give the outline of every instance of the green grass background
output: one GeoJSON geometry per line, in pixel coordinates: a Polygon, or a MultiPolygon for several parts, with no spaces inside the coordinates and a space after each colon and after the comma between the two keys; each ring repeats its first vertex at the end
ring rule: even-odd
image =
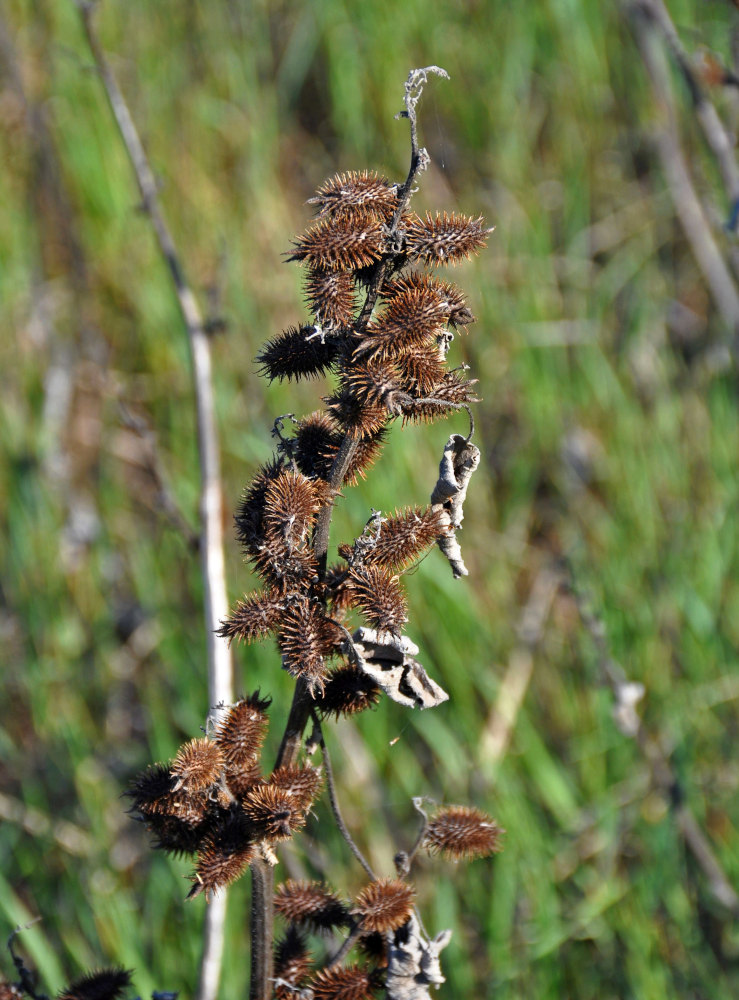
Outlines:
{"type": "MultiPolygon", "coordinates": [[[[653,788],[642,754],[615,726],[592,646],[566,594],[555,599],[508,752],[494,769],[480,766],[480,751],[532,582],[552,552],[567,552],[606,627],[610,652],[646,690],[643,718],[663,745],[728,878],[739,888],[737,469],[739,438],[736,372],[723,358],[723,333],[677,223],[651,143],[656,117],[647,82],[620,4],[567,0],[514,4],[498,0],[318,0],[314,3],[255,0],[106,0],[99,12],[99,32],[161,181],[161,199],[195,289],[229,323],[213,350],[225,493],[231,511],[257,465],[268,457],[273,416],[314,409],[321,386],[267,386],[252,361],[263,339],[304,318],[299,269],[280,257],[310,218],[305,199],[334,170],[374,168],[400,180],[408,167],[407,125],[395,120],[409,68],[437,62],[452,80],[431,82],[421,104],[422,139],[433,156],[415,207],[481,213],[497,227],[483,256],[455,272],[479,321],[452,349],[480,380],[479,439],[484,458],[470,492],[462,538],[471,576],[456,582],[435,552],[409,577],[410,633],[452,700],[434,712],[412,713],[390,703],[329,733],[346,819],[379,870],[391,874],[393,853],[415,837],[414,794],[485,807],[507,830],[504,854],[467,866],[423,859],[416,872],[422,914],[430,931],[454,927],[440,997],[551,998],[732,998],[739,995],[739,932],[686,852],[665,794],[653,788]],[[677,309],[691,310],[693,336],[678,338],[667,318],[677,309]]],[[[137,438],[121,422],[121,402],[149,422],[169,489],[192,526],[197,512],[197,461],[188,350],[173,296],[71,1],[5,0],[0,6],[4,53],[0,74],[0,653],[3,663],[0,729],[0,939],[31,917],[43,918],[18,942],[50,992],[91,966],[120,963],[135,970],[136,990],[195,990],[203,899],[184,904],[190,865],[153,854],[120,795],[133,774],[199,732],[207,707],[199,562],[163,514],[137,438]]],[[[334,540],[358,533],[370,509],[426,501],[443,443],[462,418],[427,428],[395,428],[383,458],[337,515],[334,540]]],[[[320,807],[298,843],[291,870],[321,870],[342,892],[356,892],[364,879],[320,807]]],[[[730,3],[672,0],[669,6],[690,50],[704,44],[728,59],[737,16],[730,3]]],[[[293,688],[270,644],[236,650],[239,689],[273,694],[272,755],[293,688]]],[[[222,1000],[245,996],[248,979],[248,878],[232,889],[222,1000]]],[[[681,125],[699,188],[723,218],[729,210],[687,110],[681,125]]],[[[229,534],[227,583],[233,600],[253,585],[229,534]]],[[[717,95],[723,115],[735,114],[729,97],[717,95]]]]}

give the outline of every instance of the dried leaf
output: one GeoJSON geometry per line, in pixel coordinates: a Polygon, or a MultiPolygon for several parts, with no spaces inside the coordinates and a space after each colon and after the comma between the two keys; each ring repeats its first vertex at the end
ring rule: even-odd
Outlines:
{"type": "Polygon", "coordinates": [[[418,648],[406,636],[396,637],[387,633],[383,634],[367,628],[360,628],[353,634],[353,647],[358,659],[358,666],[393,700],[406,707],[431,708],[448,700],[448,694],[428,676],[421,664],[412,657],[418,653],[418,648]]]}

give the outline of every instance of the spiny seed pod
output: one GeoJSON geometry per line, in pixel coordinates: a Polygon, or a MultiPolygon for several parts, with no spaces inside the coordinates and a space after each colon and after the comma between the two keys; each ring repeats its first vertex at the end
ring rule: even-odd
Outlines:
{"type": "Polygon", "coordinates": [[[444,281],[435,276],[417,272],[413,272],[392,279],[385,284],[381,293],[383,298],[390,298],[413,289],[421,289],[426,293],[434,295],[443,303],[448,315],[448,322],[453,326],[465,326],[475,321],[475,317],[467,306],[464,294],[457,286],[450,282],[444,281]]]}
{"type": "Polygon", "coordinates": [[[300,924],[317,931],[328,931],[334,928],[347,925],[349,921],[348,909],[338,896],[321,883],[302,881],[288,880],[277,888],[274,902],[275,910],[292,924],[300,924]]]}
{"type": "Polygon", "coordinates": [[[319,505],[315,488],[310,479],[298,472],[284,471],[269,483],[266,491],[263,521],[267,544],[271,547],[285,546],[289,550],[301,545],[304,541],[314,521],[319,505]]]}
{"type": "Polygon", "coordinates": [[[427,338],[423,343],[414,345],[394,361],[397,385],[404,393],[419,397],[432,396],[437,388],[443,384],[447,371],[445,360],[435,339],[427,338]]]}
{"type": "Polygon", "coordinates": [[[151,847],[173,857],[180,857],[192,855],[199,849],[204,839],[211,829],[212,824],[206,814],[200,822],[189,822],[179,817],[162,814],[156,814],[145,817],[147,829],[156,837],[151,847]]]}
{"type": "Polygon", "coordinates": [[[274,771],[270,777],[268,783],[289,793],[294,799],[297,808],[307,811],[314,800],[321,786],[323,778],[322,771],[318,768],[309,765],[302,767],[282,767],[274,771]]]}
{"type": "Polygon", "coordinates": [[[197,827],[204,821],[209,807],[208,797],[205,791],[189,791],[184,788],[177,788],[180,778],[171,773],[169,766],[158,764],[149,768],[137,777],[127,795],[134,799],[130,812],[139,814],[150,830],[160,837],[164,818],[172,818],[178,822],[190,827],[197,827]]]}
{"type": "Polygon", "coordinates": [[[328,620],[322,610],[314,605],[302,604],[286,609],[278,637],[278,644],[283,657],[283,666],[293,676],[303,678],[313,690],[322,689],[326,673],[325,658],[333,654],[343,641],[343,634],[333,623],[328,620]]]}
{"type": "Polygon", "coordinates": [[[382,522],[376,544],[365,554],[365,561],[388,570],[397,571],[404,569],[421,556],[436,540],[444,531],[444,519],[441,511],[428,506],[427,508],[415,507],[396,512],[382,522]]]}
{"type": "MultiPolygon", "coordinates": [[[[350,272],[311,270],[308,274],[305,286],[307,304],[321,329],[330,333],[341,330],[351,325],[356,311],[356,300],[354,282],[350,272]]],[[[327,344],[332,343],[328,339],[327,344]]]]}
{"type": "Polygon", "coordinates": [[[325,480],[329,478],[332,464],[341,445],[342,435],[330,415],[322,411],[316,411],[299,422],[295,432],[293,452],[298,467],[306,476],[313,477],[318,476],[325,480]]]}
{"type": "Polygon", "coordinates": [[[227,768],[225,776],[227,786],[232,795],[241,803],[245,797],[256,785],[264,782],[260,764],[257,760],[252,763],[246,763],[227,768]]]}
{"type": "Polygon", "coordinates": [[[406,229],[406,251],[412,260],[421,260],[429,264],[454,264],[477,253],[486,246],[487,236],[492,230],[484,227],[482,216],[474,218],[454,213],[450,214],[444,213],[433,216],[428,212],[423,220],[414,213],[406,229]]]}
{"type": "Polygon", "coordinates": [[[175,790],[182,789],[191,793],[205,790],[217,781],[223,769],[224,759],[219,746],[206,737],[189,741],[181,747],[170,769],[176,780],[175,790]]]}
{"type": "Polygon", "coordinates": [[[342,431],[361,441],[370,438],[374,438],[384,430],[389,418],[388,410],[383,403],[364,403],[356,397],[351,386],[344,384],[337,393],[325,398],[329,413],[336,420],[342,431]]]}
{"type": "Polygon", "coordinates": [[[310,982],[310,988],[315,1000],[371,1000],[380,984],[371,971],[356,965],[350,965],[321,970],[310,982]]]}
{"type": "Polygon", "coordinates": [[[205,838],[199,850],[195,871],[192,877],[193,886],[188,895],[188,899],[194,898],[205,891],[207,899],[216,891],[230,884],[239,878],[257,855],[258,849],[252,841],[250,829],[245,817],[239,813],[230,813],[220,825],[205,838]]]}
{"type": "Polygon", "coordinates": [[[422,399],[414,399],[403,408],[403,422],[430,422],[444,415],[461,406],[479,402],[479,398],[475,395],[473,388],[478,380],[464,380],[455,372],[449,372],[445,377],[441,385],[434,388],[433,397],[422,399]]]}
{"type": "Polygon", "coordinates": [[[400,414],[398,375],[395,364],[388,360],[383,361],[374,360],[353,366],[345,375],[342,383],[362,406],[383,408],[392,414],[400,414]]]}
{"type": "Polygon", "coordinates": [[[276,459],[260,468],[241,500],[235,518],[237,539],[243,545],[246,556],[253,557],[261,551],[263,539],[262,520],[267,489],[271,481],[279,475],[283,467],[282,459],[276,459]]]}
{"type": "Polygon", "coordinates": [[[276,539],[265,534],[263,538],[263,543],[251,558],[252,563],[255,569],[266,583],[283,595],[294,589],[303,589],[309,587],[316,577],[317,564],[312,550],[308,545],[297,547],[291,547],[276,539]]]}
{"type": "Polygon", "coordinates": [[[368,884],[357,897],[352,913],[361,921],[364,931],[385,933],[396,930],[406,922],[412,913],[415,896],[414,888],[400,879],[382,878],[368,884]]]}
{"type": "Polygon", "coordinates": [[[353,566],[350,571],[349,586],[352,596],[352,602],[367,618],[372,626],[380,632],[389,632],[400,636],[403,624],[407,621],[407,602],[398,578],[377,565],[353,566]]]}
{"type": "Polygon", "coordinates": [[[233,767],[250,763],[259,756],[269,725],[267,711],[271,703],[271,698],[261,699],[258,690],[246,698],[240,700],[230,707],[227,714],[218,725],[214,739],[229,767],[233,767]]]}
{"type": "Polygon", "coordinates": [[[313,325],[298,327],[290,327],[278,336],[266,342],[255,359],[261,366],[261,374],[273,381],[287,379],[298,381],[304,378],[316,378],[326,373],[336,359],[338,347],[336,342],[322,337],[319,330],[313,325]]]}
{"type": "Polygon", "coordinates": [[[168,765],[158,763],[150,766],[136,776],[126,794],[133,800],[132,811],[159,812],[158,804],[168,799],[177,784],[177,780],[171,773],[168,765]]]}
{"type": "Polygon", "coordinates": [[[504,833],[495,820],[481,810],[467,806],[450,806],[441,809],[432,817],[424,838],[423,847],[431,853],[440,853],[453,860],[468,859],[483,857],[502,850],[501,837],[504,833]]]}
{"type": "Polygon", "coordinates": [[[344,480],[344,485],[356,485],[358,477],[366,478],[366,474],[369,469],[379,457],[388,431],[384,425],[373,433],[362,437],[357,444],[354,455],[344,480]]]}
{"type": "Polygon", "coordinates": [[[369,676],[352,665],[345,664],[329,674],[322,694],[319,699],[319,708],[324,717],[333,714],[338,719],[339,715],[350,716],[376,706],[380,699],[380,688],[369,676]]]}
{"type": "Polygon", "coordinates": [[[401,291],[390,299],[384,313],[368,327],[368,331],[354,352],[356,356],[383,357],[392,357],[436,334],[449,318],[449,310],[446,301],[427,289],[416,287],[401,291]]]}
{"type": "Polygon", "coordinates": [[[244,812],[262,838],[274,842],[290,839],[295,831],[301,828],[305,823],[305,814],[299,803],[290,791],[270,784],[262,784],[254,787],[245,795],[242,805],[244,812]]]}
{"type": "Polygon", "coordinates": [[[385,935],[378,932],[372,932],[370,933],[361,935],[357,943],[357,947],[362,954],[375,965],[380,968],[387,966],[388,960],[388,952],[387,941],[385,935]]]}
{"type": "Polygon", "coordinates": [[[283,980],[287,985],[280,984],[276,986],[275,993],[277,1000],[295,1000],[295,995],[305,983],[309,977],[311,968],[311,954],[307,947],[304,937],[296,927],[289,926],[283,938],[278,942],[275,950],[274,971],[275,979],[283,980]]]}
{"type": "Polygon", "coordinates": [[[358,172],[354,171],[338,174],[324,183],[318,190],[315,196],[307,201],[310,204],[318,205],[318,217],[351,215],[360,210],[370,210],[385,218],[391,217],[397,205],[397,185],[391,184],[383,177],[372,171],[363,170],[358,172]]]}
{"type": "Polygon", "coordinates": [[[278,593],[272,588],[245,596],[244,600],[237,603],[226,620],[222,622],[216,634],[231,641],[235,639],[248,642],[264,638],[271,632],[277,629],[283,609],[283,602],[278,593]]]}
{"type": "Polygon", "coordinates": [[[319,221],[294,243],[295,248],[285,259],[305,262],[313,269],[340,271],[351,271],[367,267],[380,259],[383,252],[383,225],[374,215],[368,213],[363,215],[355,214],[348,218],[341,218],[319,221]]]}
{"type": "Polygon", "coordinates": [[[130,971],[119,968],[112,968],[89,972],[69,985],[58,994],[58,1000],[116,1000],[130,986],[132,973],[130,971]]]}

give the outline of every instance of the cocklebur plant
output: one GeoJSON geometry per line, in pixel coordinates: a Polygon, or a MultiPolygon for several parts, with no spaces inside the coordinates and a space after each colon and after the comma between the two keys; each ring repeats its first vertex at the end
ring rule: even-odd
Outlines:
{"type": "Polygon", "coordinates": [[[358,850],[342,820],[322,731],[329,717],[349,716],[379,705],[383,694],[409,709],[435,708],[449,697],[418,661],[419,650],[406,633],[409,612],[401,576],[436,544],[457,578],[467,574],[458,538],[467,486],[480,458],[472,439],[475,381],[448,361],[455,332],[474,321],[463,293],[440,272],[482,250],[490,231],[479,218],[452,213],[419,216],[409,208],[416,180],[430,162],[417,137],[416,107],[429,73],[447,77],[437,66],[411,72],[401,116],[411,123],[411,167],[404,183],[394,183],[372,171],[342,172],[323,184],[311,200],[317,218],[285,256],[303,266],[309,319],[266,342],[257,357],[263,374],[272,381],[328,378],[332,385],[319,410],[299,419],[288,413],[275,421],[276,453],[247,486],[236,515],[237,537],[262,586],[237,603],[219,631],[224,640],[250,642],[275,637],[283,668],[296,680],[294,697],[274,768],[261,759],[271,700],[258,691],[221,710],[204,735],[182,746],[172,762],[152,766],[131,787],[132,811],[155,836],[155,846],[173,854],[195,857],[190,896],[210,899],[250,869],[253,879],[251,996],[327,1000],[385,995],[393,1000],[422,1000],[444,980],[439,956],[451,932],[428,938],[416,910],[411,874],[414,859],[421,848],[459,861],[499,851],[502,832],[493,819],[472,806],[445,806],[428,816],[420,798],[415,803],[423,824],[412,848],[397,853],[395,874],[378,876],[358,850]],[[469,415],[469,435],[453,434],[445,444],[430,503],[385,513],[372,510],[358,538],[338,546],[338,562],[328,564],[331,517],[342,491],[365,477],[386,441],[392,425],[434,421],[460,409],[469,415]],[[299,831],[324,784],[339,828],[370,880],[351,902],[321,882],[284,882],[272,895],[277,846],[299,831]],[[273,905],[285,923],[285,934],[274,944],[273,905]],[[331,949],[324,946],[328,933],[343,939],[331,949]],[[311,935],[325,942],[321,951],[307,945],[311,935]],[[320,746],[322,764],[311,762],[320,746]]]}

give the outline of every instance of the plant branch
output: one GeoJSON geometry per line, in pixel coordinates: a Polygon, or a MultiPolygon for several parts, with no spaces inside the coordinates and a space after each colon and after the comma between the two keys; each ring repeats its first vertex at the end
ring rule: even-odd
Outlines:
{"type": "Polygon", "coordinates": [[[679,139],[674,101],[664,60],[656,45],[655,15],[653,4],[641,2],[630,7],[631,21],[635,37],[650,79],[655,99],[662,113],[663,122],[657,133],[655,141],[657,151],[676,212],[697,264],[705,279],[717,308],[730,333],[729,347],[735,360],[739,359],[739,292],[729,269],[719,249],[692,181],[679,139]]]}
{"type": "Polygon", "coordinates": [[[707,143],[716,159],[732,208],[739,198],[739,172],[734,151],[734,143],[729,136],[713,104],[708,98],[694,70],[689,56],[681,42],[676,28],[663,0],[642,0],[642,6],[652,20],[660,29],[688,88],[697,120],[702,130],[707,143]]]}
{"type": "Polygon", "coordinates": [[[327,787],[331,808],[338,828],[349,847],[352,853],[365,871],[374,882],[377,878],[371,867],[354,841],[343,819],[337,797],[330,756],[325,741],[321,725],[316,712],[312,710],[312,715],[314,726],[320,743],[325,771],[327,787]]]}
{"type": "MultiPolygon", "coordinates": [[[[219,449],[213,392],[210,342],[196,298],[186,279],[173,239],[159,203],[156,181],[127,104],[104,54],[93,23],[94,4],[77,0],[88,44],[136,177],[144,209],[152,225],[160,251],[169,269],[183,322],[186,328],[192,358],[200,471],[200,552],[203,578],[207,645],[209,714],[216,710],[216,706],[233,702],[232,666],[229,646],[214,634],[228,613],[225,577],[219,449]]],[[[206,910],[199,986],[197,994],[198,1000],[216,1000],[221,969],[225,923],[225,894],[220,894],[206,910]]]]}
{"type": "Polygon", "coordinates": [[[687,803],[685,789],[658,740],[649,734],[636,710],[636,705],[645,692],[643,686],[629,680],[623,668],[610,656],[603,622],[589,607],[585,597],[577,587],[571,566],[563,559],[564,582],[575,600],[580,619],[595,648],[601,675],[612,691],[615,699],[614,716],[617,724],[624,735],[633,738],[646,759],[654,784],[666,793],[671,803],[677,826],[686,846],[706,878],[709,890],[716,900],[736,918],[739,914],[739,896],[724,872],[708,840],[687,803]]]}

